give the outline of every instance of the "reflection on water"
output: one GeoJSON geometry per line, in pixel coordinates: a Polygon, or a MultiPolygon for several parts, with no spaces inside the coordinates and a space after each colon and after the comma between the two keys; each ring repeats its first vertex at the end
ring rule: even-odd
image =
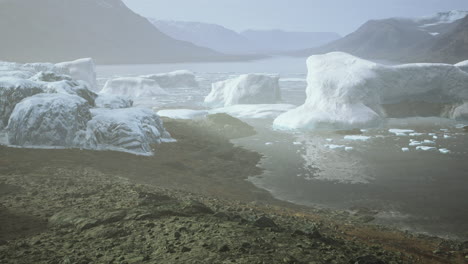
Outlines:
{"type": "Polygon", "coordinates": [[[250,179],[258,186],[269,190],[277,198],[305,205],[324,206],[348,210],[355,207],[365,207],[379,211],[377,222],[417,231],[468,238],[468,162],[467,143],[468,136],[455,121],[436,118],[418,118],[416,119],[392,119],[382,128],[366,130],[363,137],[352,137],[348,139],[343,135],[325,131],[305,134],[277,132],[256,126],[260,133],[254,137],[237,140],[236,143],[261,152],[266,156],[262,165],[267,171],[264,175],[250,179]],[[409,146],[414,139],[434,148],[428,151],[416,151],[417,146],[409,146]],[[416,132],[397,135],[388,131],[392,128],[402,128],[414,130],[416,132]],[[451,153],[445,154],[438,149],[448,149],[451,153]],[[274,144],[264,145],[264,139],[274,144]],[[402,151],[408,147],[408,152],[402,151]],[[330,147],[330,145],[343,147],[330,147]]]}

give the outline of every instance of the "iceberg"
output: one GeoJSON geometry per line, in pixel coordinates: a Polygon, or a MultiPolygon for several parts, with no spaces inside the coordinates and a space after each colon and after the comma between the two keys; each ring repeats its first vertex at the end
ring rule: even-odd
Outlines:
{"type": "Polygon", "coordinates": [[[178,71],[174,71],[169,73],[165,73],[155,74],[142,76],[140,77],[150,79],[156,81],[161,88],[198,88],[199,86],[198,82],[196,81],[196,77],[194,73],[186,70],[180,70],[178,71]]]}
{"type": "Polygon", "coordinates": [[[463,104],[458,106],[455,108],[454,109],[450,116],[453,119],[463,121],[468,121],[468,101],[463,104]]]}
{"type": "Polygon", "coordinates": [[[279,84],[279,76],[274,76],[259,74],[247,74],[234,78],[219,82],[213,83],[211,92],[205,99],[205,105],[216,108],[230,106],[240,104],[273,104],[278,102],[281,100],[281,96],[279,84]]]}
{"type": "Polygon", "coordinates": [[[119,109],[122,108],[129,108],[133,106],[133,100],[125,98],[121,96],[109,94],[101,94],[96,98],[95,103],[97,108],[119,109]]]}
{"type": "Polygon", "coordinates": [[[92,119],[87,123],[86,143],[88,148],[97,149],[106,149],[122,151],[138,154],[149,155],[153,154],[152,145],[167,142],[173,141],[169,133],[164,129],[162,120],[155,112],[149,109],[141,108],[127,108],[125,109],[91,109],[92,119]]]}
{"type": "Polygon", "coordinates": [[[97,94],[90,90],[88,84],[84,82],[72,80],[69,76],[63,75],[57,75],[51,72],[41,72],[29,79],[37,81],[42,86],[45,93],[59,93],[75,95],[79,96],[86,100],[91,106],[95,106],[95,101],[97,94]]]}
{"type": "Polygon", "coordinates": [[[20,146],[49,146],[72,147],[78,146],[77,137],[80,131],[86,131],[87,123],[91,119],[90,106],[87,101],[80,97],[75,95],[63,94],[46,94],[42,93],[26,98],[16,105],[9,119],[7,128],[9,144],[20,146]]]}
{"type": "Polygon", "coordinates": [[[36,94],[43,93],[43,87],[39,84],[33,81],[24,79],[20,79],[13,77],[0,77],[0,129],[1,129],[7,126],[9,118],[15,107],[19,102],[28,97],[32,96],[36,94]]]}
{"type": "Polygon", "coordinates": [[[463,71],[468,72],[468,60],[460,62],[456,64],[454,65],[459,68],[463,71]]]}
{"type": "Polygon", "coordinates": [[[160,87],[156,81],[150,79],[138,77],[122,77],[108,80],[99,94],[107,94],[118,95],[130,98],[152,97],[168,93],[160,87]]]}
{"type": "Polygon", "coordinates": [[[83,58],[74,61],[66,62],[55,64],[55,66],[61,68],[65,69],[74,80],[78,80],[86,82],[89,85],[90,89],[96,91],[98,86],[97,83],[96,73],[94,60],[90,58],[83,58]]]}
{"type": "MultiPolygon", "coordinates": [[[[274,122],[274,127],[281,129],[308,129],[331,128],[347,129],[359,127],[369,127],[377,125],[388,116],[384,105],[403,105],[398,110],[405,111],[404,105],[411,105],[415,102],[423,102],[454,105],[468,99],[468,74],[454,65],[421,63],[392,66],[383,65],[358,58],[342,52],[334,52],[322,55],[315,55],[308,58],[307,97],[305,104],[281,115],[274,122]]],[[[412,112],[408,110],[407,116],[412,116],[412,112]]],[[[441,112],[440,116],[446,114],[441,112]]],[[[418,113],[424,115],[428,113],[418,113]]]]}

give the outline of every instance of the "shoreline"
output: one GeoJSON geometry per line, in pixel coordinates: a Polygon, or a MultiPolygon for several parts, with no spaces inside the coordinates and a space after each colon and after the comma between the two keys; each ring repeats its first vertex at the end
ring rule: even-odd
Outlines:
{"type": "MultiPolygon", "coordinates": [[[[368,224],[369,214],[364,211],[354,215],[341,211],[306,207],[275,199],[268,191],[257,188],[246,178],[260,174],[261,170],[257,165],[261,155],[235,146],[227,138],[240,137],[252,132],[247,128],[233,123],[231,128],[214,124],[198,125],[191,121],[164,120],[167,128],[179,142],[157,145],[155,157],[134,156],[130,154],[106,151],[15,149],[0,146],[0,186],[2,201],[0,208],[3,213],[2,224],[18,224],[17,237],[2,230],[0,241],[0,252],[19,262],[28,256],[18,256],[9,251],[24,242],[39,255],[44,257],[44,251],[51,250],[33,242],[39,237],[46,241],[56,241],[61,231],[85,239],[92,230],[101,232],[103,228],[113,228],[130,223],[142,228],[147,224],[177,225],[175,218],[196,219],[211,225],[214,221],[224,235],[230,235],[229,229],[234,228],[239,232],[251,232],[270,238],[277,237],[278,241],[250,241],[252,248],[244,248],[240,245],[234,245],[239,237],[235,236],[228,242],[229,251],[220,252],[221,248],[214,247],[206,252],[189,240],[179,247],[174,241],[168,243],[186,253],[192,258],[211,256],[216,261],[247,255],[253,257],[247,263],[267,258],[261,248],[262,244],[268,244],[273,263],[285,258],[285,263],[326,263],[341,263],[361,257],[371,256],[384,259],[385,263],[463,263],[468,252],[468,244],[427,236],[407,233],[390,228],[368,224]],[[156,213],[141,205],[142,200],[140,193],[162,193],[171,198],[170,214],[144,220],[130,218],[124,221],[131,214],[151,215],[156,213]],[[106,215],[106,209],[98,206],[98,202],[104,205],[110,204],[126,212],[124,218],[101,224],[94,214],[106,215]],[[65,215],[68,223],[63,226],[51,226],[54,214],[69,213],[66,209],[75,208],[78,212],[87,211],[81,215],[65,215]],[[200,202],[196,207],[196,213],[187,213],[182,205],[189,200],[200,202]],[[333,251],[338,258],[326,260],[322,251],[333,251]],[[90,228],[76,230],[76,226],[87,222],[92,214],[90,228]],[[258,221],[264,215],[275,223],[265,220],[266,227],[258,227],[258,221]],[[23,233],[21,224],[32,228],[23,233]],[[317,259],[311,259],[310,252],[315,252],[317,259]],[[139,212],[132,212],[132,204],[139,212]],[[34,182],[41,178],[45,183],[34,182]],[[112,197],[107,197],[108,192],[114,193],[112,197]],[[275,231],[276,226],[283,231],[275,231]],[[289,241],[284,246],[281,242],[289,241]],[[302,246],[290,245],[296,243],[302,246]]],[[[182,260],[186,254],[181,254],[177,260],[172,253],[158,252],[148,262],[158,256],[169,263],[176,263],[182,260]]],[[[160,250],[160,241],[156,238],[155,251],[160,250]]],[[[72,258],[80,257],[71,251],[72,258]]],[[[60,256],[63,264],[67,256],[60,256]]],[[[140,259],[132,264],[146,262],[140,259]]],[[[86,247],[80,242],[78,248],[86,247]]]]}

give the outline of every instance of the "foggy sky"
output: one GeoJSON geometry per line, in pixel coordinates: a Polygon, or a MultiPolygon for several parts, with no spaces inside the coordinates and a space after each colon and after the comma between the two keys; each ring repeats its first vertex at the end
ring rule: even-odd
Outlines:
{"type": "Polygon", "coordinates": [[[367,20],[392,17],[415,17],[429,15],[440,11],[457,10],[468,10],[468,0],[123,0],[127,5],[136,12],[144,16],[162,19],[215,23],[239,31],[247,29],[270,29],[274,28],[298,31],[332,31],[344,35],[353,31],[367,20]]]}

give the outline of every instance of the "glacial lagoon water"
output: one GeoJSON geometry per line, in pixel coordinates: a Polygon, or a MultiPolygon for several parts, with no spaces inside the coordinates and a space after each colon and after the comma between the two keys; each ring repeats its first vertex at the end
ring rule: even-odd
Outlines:
{"type": "MultiPolygon", "coordinates": [[[[299,204],[348,210],[361,207],[377,211],[375,222],[417,232],[468,240],[468,134],[461,129],[466,124],[442,118],[408,118],[404,119],[390,119],[379,128],[364,130],[361,136],[347,136],[331,131],[307,132],[290,132],[276,131],[271,128],[272,120],[244,120],[256,128],[258,134],[251,137],[235,140],[234,143],[259,152],[265,156],[261,165],[265,170],[264,174],[250,179],[257,186],[268,190],[277,198],[299,204]],[[413,130],[405,133],[391,133],[389,129],[400,129],[413,130]]],[[[108,78],[119,76],[134,76],[185,69],[195,72],[200,85],[200,89],[168,89],[169,94],[143,100],[137,104],[158,110],[176,108],[203,109],[203,98],[209,93],[211,83],[246,73],[264,73],[279,74],[284,103],[299,105],[305,101],[306,71],[305,59],[279,57],[260,61],[231,63],[209,63],[97,66],[99,82],[102,86],[108,78]]]]}

